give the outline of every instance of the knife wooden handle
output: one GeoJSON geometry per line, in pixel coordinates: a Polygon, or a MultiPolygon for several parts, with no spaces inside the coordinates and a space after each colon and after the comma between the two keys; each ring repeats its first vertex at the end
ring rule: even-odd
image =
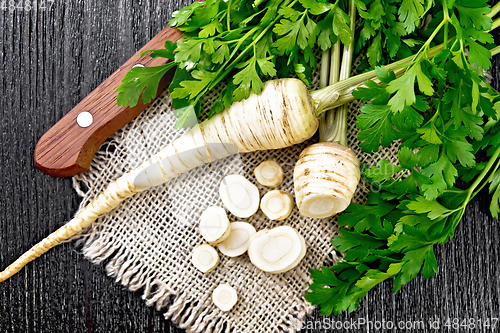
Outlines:
{"type": "MultiPolygon", "coordinates": [[[[166,40],[176,41],[181,38],[181,33],[176,29],[167,26],[140,50],[86,97],[40,138],[35,148],[34,157],[36,167],[43,172],[53,176],[62,177],[72,176],[88,170],[93,157],[100,146],[107,138],[128,123],[142,112],[150,104],[144,105],[140,98],[138,104],[134,107],[125,107],[117,106],[116,101],[117,94],[116,89],[121,85],[121,81],[124,76],[134,65],[155,66],[164,64],[171,60],[163,58],[151,58],[148,54],[142,57],[138,56],[141,52],[151,49],[162,49],[166,40]],[[91,124],[87,127],[80,126],[85,120],[85,115],[91,124]],[[81,113],[81,118],[77,119],[81,113]]],[[[159,96],[173,76],[173,71],[169,71],[162,79],[158,91],[159,96]]]]}

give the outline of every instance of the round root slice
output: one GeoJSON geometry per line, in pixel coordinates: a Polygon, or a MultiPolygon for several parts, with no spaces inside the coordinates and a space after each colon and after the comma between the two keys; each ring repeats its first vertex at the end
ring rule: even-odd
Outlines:
{"type": "Polygon", "coordinates": [[[218,248],[221,253],[230,257],[234,257],[239,256],[246,252],[249,246],[250,242],[252,238],[256,233],[255,228],[251,224],[244,222],[231,222],[230,225],[230,233],[229,237],[225,239],[222,243],[218,244],[218,248]]]}
{"type": "Polygon", "coordinates": [[[284,175],[283,169],[279,163],[271,160],[268,160],[261,163],[255,168],[254,172],[256,179],[258,183],[264,186],[271,187],[277,187],[282,183],[284,175]]]}
{"type": "Polygon", "coordinates": [[[345,146],[329,142],[322,142],[307,147],[300,155],[299,159],[294,168],[294,190],[297,205],[301,214],[308,217],[319,218],[329,217],[345,210],[350,203],[360,179],[359,161],[354,152],[345,146]]]}
{"type": "Polygon", "coordinates": [[[288,226],[280,226],[272,229],[259,231],[252,240],[249,247],[248,252],[251,262],[260,270],[272,273],[280,273],[288,271],[298,265],[305,255],[306,251],[306,246],[304,238],[293,228],[288,226]]]}
{"type": "Polygon", "coordinates": [[[265,194],[262,198],[260,206],[261,209],[268,218],[272,220],[283,220],[289,217],[291,213],[294,206],[294,201],[292,196],[288,193],[283,191],[278,190],[274,190],[265,194]]]}
{"type": "Polygon", "coordinates": [[[260,196],[257,187],[241,175],[228,175],[222,180],[219,191],[221,199],[227,209],[234,215],[241,218],[247,218],[254,214],[258,210],[260,196]]]}
{"type": "Polygon", "coordinates": [[[215,305],[225,312],[231,310],[233,306],[237,303],[238,297],[236,290],[228,284],[221,284],[213,290],[212,299],[215,305]]]}
{"type": "Polygon", "coordinates": [[[217,206],[213,206],[206,209],[202,214],[200,218],[200,223],[199,228],[202,235],[205,240],[211,244],[217,244],[225,240],[229,236],[230,232],[230,224],[226,213],[224,209],[217,206]]]}
{"type": "Polygon", "coordinates": [[[302,248],[299,257],[297,257],[296,261],[295,261],[287,267],[281,270],[270,272],[275,274],[279,273],[282,273],[292,269],[297,266],[304,257],[306,253],[307,249],[307,248],[304,237],[301,235],[294,229],[297,233],[301,241],[301,246],[302,248]]]}
{"type": "Polygon", "coordinates": [[[210,272],[212,270],[218,265],[219,261],[219,256],[216,250],[211,246],[207,244],[203,244],[196,247],[193,252],[191,259],[194,266],[199,270],[204,273],[210,272]]]}

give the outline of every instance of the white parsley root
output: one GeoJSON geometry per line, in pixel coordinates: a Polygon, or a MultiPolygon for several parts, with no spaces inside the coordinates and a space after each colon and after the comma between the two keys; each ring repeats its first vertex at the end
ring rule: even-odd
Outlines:
{"type": "Polygon", "coordinates": [[[267,193],[262,197],[260,207],[262,211],[269,219],[274,220],[283,220],[289,217],[293,209],[294,205],[294,200],[290,193],[278,190],[274,190],[267,193]]]}
{"type": "Polygon", "coordinates": [[[217,206],[213,206],[206,209],[202,214],[200,218],[200,223],[199,228],[200,232],[205,240],[211,244],[216,244],[220,243],[226,239],[230,234],[230,224],[226,213],[224,209],[217,206]]]}
{"type": "Polygon", "coordinates": [[[218,264],[220,260],[219,256],[217,252],[213,247],[208,244],[203,244],[196,247],[193,251],[192,255],[191,260],[194,266],[203,273],[207,273],[213,270],[218,264]]]}
{"type": "Polygon", "coordinates": [[[257,187],[244,177],[240,175],[227,175],[221,182],[219,190],[220,198],[227,209],[234,215],[241,218],[246,218],[251,216],[258,210],[260,198],[260,195],[257,187]]]}
{"type": "Polygon", "coordinates": [[[257,182],[262,185],[268,187],[276,187],[280,185],[283,180],[284,174],[283,170],[281,166],[277,161],[268,160],[261,163],[255,168],[254,172],[257,182]]]}
{"type": "Polygon", "coordinates": [[[232,257],[236,257],[241,255],[245,253],[248,249],[250,242],[252,238],[256,233],[255,228],[251,224],[244,222],[231,222],[230,225],[230,232],[229,237],[219,244],[218,243],[218,248],[220,252],[227,256],[232,257]]]}
{"type": "Polygon", "coordinates": [[[339,144],[328,142],[324,142],[311,145],[302,152],[296,165],[294,171],[294,188],[297,205],[301,214],[308,217],[321,218],[332,216],[344,210],[350,203],[360,179],[359,161],[355,154],[348,148],[339,144]]]}
{"type": "Polygon", "coordinates": [[[238,300],[238,296],[236,290],[228,284],[222,284],[215,288],[212,294],[212,299],[215,305],[225,312],[230,311],[237,302],[238,300]]]}
{"type": "MultiPolygon", "coordinates": [[[[211,161],[223,158],[236,153],[282,148],[303,142],[313,136],[319,124],[307,87],[299,79],[281,79],[266,82],[260,95],[251,94],[246,100],[235,103],[226,110],[195,126],[137,168],[123,175],[110,185],[88,205],[79,211],[71,221],[34,246],[0,273],[0,283],[16,273],[29,262],[35,259],[53,247],[88,227],[98,218],[114,209],[124,200],[139,192],[163,183],[187,171],[211,161]]],[[[257,198],[256,211],[260,202],[257,198]]]]}
{"type": "Polygon", "coordinates": [[[263,271],[276,274],[285,272],[297,266],[306,254],[306,244],[304,239],[294,228],[287,226],[280,226],[275,228],[262,230],[256,233],[251,241],[248,252],[251,262],[258,268],[263,271]]]}

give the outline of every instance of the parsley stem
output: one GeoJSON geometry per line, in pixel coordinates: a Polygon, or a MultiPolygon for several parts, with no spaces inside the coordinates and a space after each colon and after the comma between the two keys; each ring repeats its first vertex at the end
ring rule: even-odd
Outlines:
{"type": "Polygon", "coordinates": [[[492,54],[492,56],[494,56],[499,53],[500,53],[500,46],[496,46],[496,47],[490,50],[490,51],[492,54]]]}
{"type": "Polygon", "coordinates": [[[428,39],[425,43],[424,45],[427,45],[427,49],[428,48],[430,44],[434,39],[441,29],[442,27],[446,25],[446,23],[451,22],[451,20],[449,17],[445,17],[435,29],[428,39]]]}
{"type": "Polygon", "coordinates": [[[484,187],[487,183],[488,184],[493,176],[499,168],[500,166],[500,159],[490,173],[489,177],[485,180],[481,186],[472,194],[471,199],[475,197],[484,187]]]}
{"type": "Polygon", "coordinates": [[[389,188],[400,181],[403,177],[409,176],[411,174],[412,170],[408,169],[404,169],[407,170],[400,173],[400,174],[395,180],[392,175],[390,179],[393,181],[391,183],[387,185],[384,185],[383,184],[384,188],[389,188]]]}
{"type": "Polygon", "coordinates": [[[231,25],[230,15],[232,0],[228,0],[227,7],[227,29],[229,33],[231,30],[230,24],[231,25]]]}
{"type": "Polygon", "coordinates": [[[328,84],[329,71],[330,63],[330,50],[327,50],[322,52],[321,62],[320,69],[320,77],[319,88],[324,88],[329,85],[328,84]]]}
{"type": "Polygon", "coordinates": [[[500,155],[500,147],[498,147],[481,173],[476,179],[466,192],[467,192],[467,196],[461,205],[457,209],[451,210],[452,212],[461,211],[459,215],[455,216],[455,217],[452,221],[452,229],[454,233],[456,227],[462,218],[468,204],[484,187],[489,182],[491,178],[500,166],[500,160],[497,159],[500,155]],[[481,184],[485,176],[489,174],[487,179],[481,184]],[[496,161],[496,164],[493,170],[490,170],[495,163],[496,161]],[[476,191],[476,189],[479,184],[481,185],[476,191]]]}
{"type": "MultiPolygon", "coordinates": [[[[333,46],[333,49],[330,53],[330,65],[328,69],[325,74],[326,78],[325,78],[330,85],[338,82],[339,78],[340,70],[340,62],[341,64],[340,56],[340,52],[341,48],[339,39],[333,46]]],[[[332,131],[334,131],[333,124],[334,123],[336,110],[332,109],[322,114],[320,118],[319,130],[320,142],[332,141],[328,139],[332,136],[332,131]]]]}
{"type": "Polygon", "coordinates": [[[500,10],[500,2],[499,2],[495,4],[493,8],[492,8],[490,13],[485,16],[487,16],[491,18],[493,18],[500,10]]]}
{"type": "Polygon", "coordinates": [[[437,26],[427,40],[414,57],[414,62],[419,57],[422,52],[426,52],[427,54],[427,58],[429,58],[429,54],[430,50],[429,49],[430,45],[434,39],[440,31],[443,26],[447,27],[446,23],[451,22],[450,18],[445,16],[438,26],[437,26]]]}
{"type": "Polygon", "coordinates": [[[331,65],[329,77],[329,84],[333,84],[338,82],[339,80],[340,75],[341,59],[341,45],[339,40],[337,40],[337,42],[333,45],[333,49],[331,53],[331,59],[330,61],[331,65]]]}
{"type": "Polygon", "coordinates": [[[500,26],[500,19],[496,19],[493,23],[492,25],[492,29],[489,31],[492,31],[496,29],[500,26]]]}
{"type": "Polygon", "coordinates": [[[468,198],[470,197],[470,200],[478,194],[482,189],[489,181],[493,175],[500,165],[500,160],[497,159],[500,155],[500,147],[497,148],[487,164],[481,173],[476,179],[475,181],[468,190],[469,193],[468,198]],[[477,190],[475,190],[476,188],[487,174],[489,174],[488,178],[485,180],[477,190]],[[491,168],[496,161],[497,163],[493,171],[491,173],[490,170],[491,168]]]}
{"type": "MultiPolygon", "coordinates": [[[[320,120],[320,141],[331,142],[336,142],[345,146],[347,145],[347,123],[348,105],[344,104],[335,110],[329,110],[320,120]]],[[[351,42],[344,48],[340,70],[339,72],[340,48],[340,43],[338,40],[334,47],[332,54],[332,69],[330,73],[330,84],[337,82],[339,80],[345,80],[351,75],[354,44],[353,37],[351,37],[351,42]]],[[[350,0],[349,5],[348,13],[350,16],[350,28],[354,37],[355,31],[356,5],[354,0],[350,0]]]]}
{"type": "Polygon", "coordinates": [[[485,181],[483,185],[477,190],[479,191],[474,192],[475,190],[479,185],[483,179],[490,171],[490,170],[497,160],[500,155],[500,147],[499,145],[491,157],[489,161],[481,173],[476,179],[473,184],[469,187],[468,192],[469,192],[467,197],[465,201],[468,202],[482,189],[489,179],[489,178],[485,181]]]}
{"type": "MultiPolygon", "coordinates": [[[[320,77],[319,88],[324,88],[333,82],[330,80],[332,68],[334,65],[330,66],[330,63],[334,61],[334,57],[330,49],[322,52],[320,77]]],[[[326,112],[319,116],[319,141],[323,143],[328,123],[329,123],[327,118],[333,110],[329,110],[331,111],[326,112]]]]}
{"type": "Polygon", "coordinates": [[[446,49],[447,49],[448,37],[448,23],[450,22],[446,22],[444,26],[444,30],[443,35],[444,35],[443,44],[443,48],[446,49]]]}
{"type": "Polygon", "coordinates": [[[447,19],[447,20],[444,26],[443,39],[443,48],[446,49],[447,49],[448,39],[448,26],[450,21],[448,9],[447,2],[446,0],[443,0],[443,10],[444,18],[447,19]]]}
{"type": "MultiPolygon", "coordinates": [[[[353,34],[353,38],[351,38],[351,43],[344,47],[344,51],[342,57],[342,63],[339,76],[340,79],[344,79],[348,78],[351,74],[352,68],[352,63],[354,47],[355,24],[356,12],[356,7],[355,0],[350,0],[349,10],[349,14],[351,18],[350,28],[353,34]]],[[[347,103],[337,109],[333,126],[335,130],[331,139],[332,142],[337,142],[342,145],[347,146],[347,118],[349,107],[347,103]]]]}
{"type": "Polygon", "coordinates": [[[442,193],[455,193],[460,194],[466,192],[466,190],[446,190],[442,193]]]}

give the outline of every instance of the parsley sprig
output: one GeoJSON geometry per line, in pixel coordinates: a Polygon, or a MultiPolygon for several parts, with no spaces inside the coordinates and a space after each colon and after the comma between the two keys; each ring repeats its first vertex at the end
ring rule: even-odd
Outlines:
{"type": "MultiPolygon", "coordinates": [[[[491,48],[492,38],[488,31],[497,26],[498,21],[492,24],[490,9],[485,0],[443,0],[440,10],[429,25],[433,27],[417,53],[405,67],[404,73],[398,77],[393,70],[382,67],[375,68],[379,82],[367,81],[364,86],[353,93],[355,97],[370,103],[363,106],[356,124],[361,130],[358,137],[364,151],[371,153],[400,139],[400,148],[397,165],[381,159],[376,166],[364,169],[363,175],[366,180],[378,185],[380,191],[370,193],[366,205],[351,204],[343,215],[339,216],[340,234],[331,241],[338,251],[345,252],[344,260],[334,266],[312,271],[313,283],[306,297],[312,304],[320,305],[322,314],[339,313],[346,310],[353,311],[369,290],[382,281],[392,279],[395,293],[420,273],[426,278],[433,276],[438,269],[433,246],[450,240],[470,201],[486,186],[492,195],[490,210],[493,217],[498,218],[500,199],[500,95],[487,83],[482,70],[491,67],[490,56],[500,51],[499,47],[491,48]],[[440,46],[432,47],[439,42],[444,42],[440,46]]],[[[412,15],[421,17],[420,11],[416,10],[412,15]]],[[[492,13],[499,12],[497,4],[492,13]]]]}
{"type": "MultiPolygon", "coordinates": [[[[152,50],[151,56],[173,59],[172,63],[152,68],[134,68],[124,78],[122,84],[118,89],[118,104],[122,106],[136,106],[142,92],[142,102],[147,103],[153,99],[157,91],[160,78],[171,68],[177,66],[176,73],[169,88],[178,119],[175,129],[193,125],[201,114],[201,98],[219,84],[224,83],[225,87],[213,104],[208,117],[225,109],[233,103],[248,97],[251,92],[260,93],[264,81],[273,77],[285,77],[296,76],[309,85],[316,64],[315,49],[327,50],[338,41],[348,46],[354,34],[350,26],[350,17],[346,12],[349,4],[348,0],[230,0],[208,0],[204,2],[196,2],[176,12],[169,24],[183,31],[183,39],[176,44],[166,42],[164,50],[152,50]]],[[[394,37],[414,31],[419,20],[403,8],[415,6],[420,13],[420,0],[404,0],[400,15],[393,15],[393,0],[356,0],[355,4],[364,19],[364,27],[358,39],[357,48],[368,48],[368,58],[371,65],[384,63],[378,50],[389,47],[391,56],[395,57],[394,44],[399,50],[402,38],[394,37]],[[377,43],[384,35],[391,40],[377,43]]],[[[406,52],[398,52],[398,56],[411,54],[411,50],[406,46],[406,52]]],[[[403,39],[409,45],[417,45],[414,39],[403,39]]]]}
{"type": "Polygon", "coordinates": [[[169,88],[178,119],[175,128],[193,125],[200,114],[201,98],[218,84],[225,83],[225,88],[214,103],[209,116],[219,112],[236,102],[248,97],[251,92],[260,93],[264,80],[277,76],[282,77],[297,76],[308,85],[317,62],[313,50],[317,47],[327,49],[338,39],[345,43],[349,43],[352,33],[349,24],[350,18],[345,12],[347,0],[324,1],[312,0],[257,0],[253,2],[246,0],[208,0],[204,2],[196,2],[176,12],[169,24],[183,31],[183,38],[177,44],[167,43],[164,50],[154,50],[151,55],[173,59],[171,63],[153,68],[135,68],[127,74],[118,90],[118,104],[123,106],[136,104],[142,91],[142,99],[144,103],[150,102],[157,90],[159,78],[173,66],[178,66],[175,75],[169,88]]]}

